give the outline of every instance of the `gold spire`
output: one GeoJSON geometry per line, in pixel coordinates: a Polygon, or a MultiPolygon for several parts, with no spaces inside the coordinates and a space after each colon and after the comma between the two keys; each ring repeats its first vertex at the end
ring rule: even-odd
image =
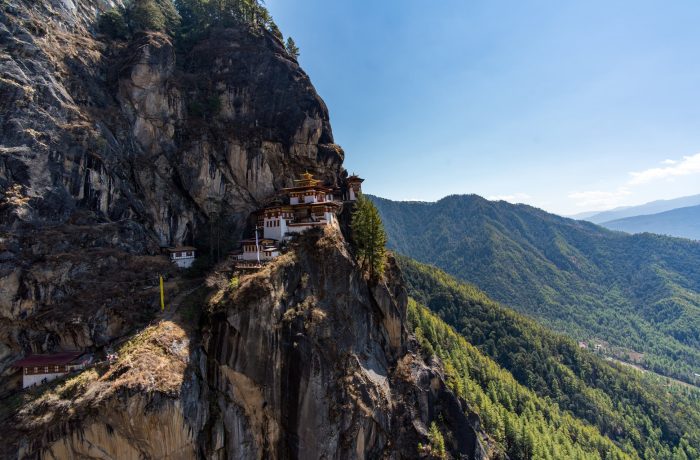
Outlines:
{"type": "Polygon", "coordinates": [[[306,172],[302,174],[303,179],[298,179],[293,181],[299,183],[300,183],[301,186],[314,186],[321,182],[319,181],[321,180],[314,179],[313,174],[306,171],[306,172]]]}

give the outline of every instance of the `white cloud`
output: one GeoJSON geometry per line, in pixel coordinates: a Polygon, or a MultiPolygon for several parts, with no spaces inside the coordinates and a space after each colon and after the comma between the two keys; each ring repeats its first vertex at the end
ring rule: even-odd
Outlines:
{"type": "Polygon", "coordinates": [[[532,198],[531,196],[525,193],[518,192],[520,193],[516,193],[507,195],[499,195],[491,196],[487,197],[488,200],[495,201],[505,201],[518,203],[532,198]]]}
{"type": "Polygon", "coordinates": [[[653,168],[637,172],[631,172],[630,174],[632,177],[627,184],[632,185],[639,185],[648,183],[654,181],[666,179],[670,179],[681,176],[685,176],[695,174],[700,174],[700,153],[690,156],[685,156],[682,160],[671,163],[667,160],[662,163],[670,166],[653,168]]]}
{"type": "Polygon", "coordinates": [[[664,166],[651,168],[640,171],[628,173],[631,178],[623,185],[612,191],[593,190],[589,191],[573,192],[567,196],[575,201],[576,207],[600,210],[620,206],[625,198],[637,192],[639,188],[656,181],[665,180],[672,180],[678,177],[700,174],[700,153],[690,156],[686,156],[679,160],[666,159],[661,162],[664,166]]]}
{"type": "Polygon", "coordinates": [[[574,192],[569,194],[568,197],[574,200],[577,207],[584,208],[608,208],[617,206],[624,197],[628,196],[632,193],[627,187],[621,187],[614,191],[601,191],[597,190],[593,191],[574,192]]]}

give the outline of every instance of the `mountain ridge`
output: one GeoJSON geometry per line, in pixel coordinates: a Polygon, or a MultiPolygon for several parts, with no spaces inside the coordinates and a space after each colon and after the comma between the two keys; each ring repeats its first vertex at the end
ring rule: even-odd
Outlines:
{"type": "Polygon", "coordinates": [[[614,230],[623,231],[629,233],[643,233],[645,232],[696,240],[700,240],[700,205],[677,208],[654,214],[640,215],[613,220],[604,222],[599,225],[614,230]]]}
{"type": "MultiPolygon", "coordinates": [[[[647,374],[620,364],[610,362],[567,337],[551,332],[536,322],[494,301],[473,285],[458,281],[436,267],[423,264],[404,256],[397,256],[410,295],[418,305],[413,307],[423,317],[435,315],[430,321],[414,321],[414,331],[419,340],[430,342],[423,350],[437,349],[440,356],[448,363],[447,368],[459,367],[473,378],[484,378],[484,370],[474,371],[475,364],[464,366],[457,350],[449,349],[453,341],[443,336],[451,334],[440,323],[444,321],[467,342],[511,375],[519,384],[581,420],[585,420],[629,453],[643,453],[642,458],[670,458],[680,450],[695,459],[699,453],[693,447],[700,443],[700,389],[696,387],[688,388],[677,382],[668,392],[666,378],[647,374]],[[421,308],[431,311],[430,315],[421,314],[421,308]],[[650,426],[659,427],[658,431],[648,430],[650,426]],[[442,328],[444,332],[433,332],[442,328]]],[[[519,458],[520,443],[510,440],[506,444],[515,450],[512,454],[519,458]]],[[[484,425],[491,426],[493,422],[487,405],[484,425]]],[[[501,382],[484,384],[488,387],[509,388],[501,382]]],[[[505,394],[495,400],[506,401],[514,397],[504,390],[505,394]]],[[[494,391],[488,394],[495,397],[500,392],[494,391]]],[[[549,453],[539,453],[544,459],[549,453]]],[[[416,314],[409,309],[409,317],[416,314]]]]}
{"type": "Polygon", "coordinates": [[[490,201],[473,195],[447,197],[435,203],[404,203],[372,197],[384,221],[389,237],[389,247],[420,262],[432,264],[465,281],[473,283],[495,299],[535,318],[557,331],[564,332],[578,339],[597,340],[610,349],[611,354],[622,357],[631,352],[642,352],[644,365],[691,383],[700,366],[700,244],[686,240],[649,234],[631,235],[606,229],[592,223],[561,217],[530,206],[490,201]]]}
{"type": "Polygon", "coordinates": [[[565,217],[573,218],[579,220],[587,220],[597,224],[602,224],[605,222],[630,217],[645,215],[654,214],[684,207],[700,205],[700,194],[698,195],[692,195],[665,200],[657,200],[638,205],[626,206],[620,207],[605,211],[592,211],[565,217]]]}

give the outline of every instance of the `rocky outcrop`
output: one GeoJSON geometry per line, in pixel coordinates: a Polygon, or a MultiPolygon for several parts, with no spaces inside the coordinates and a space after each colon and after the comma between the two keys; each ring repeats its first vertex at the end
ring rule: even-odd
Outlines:
{"type": "Polygon", "coordinates": [[[441,419],[444,430],[456,433],[451,437],[453,453],[478,458],[477,435],[467,421],[458,401],[446,388],[437,369],[427,366],[411,347],[404,325],[407,298],[398,277],[393,276],[373,287],[369,285],[339,236],[329,232],[323,237],[308,236],[299,241],[294,251],[260,273],[244,278],[240,287],[214,304],[205,331],[204,349],[207,356],[207,375],[215,417],[213,424],[222,428],[215,438],[209,439],[208,450],[222,458],[275,458],[306,459],[329,458],[415,458],[418,454],[418,442],[426,443],[427,425],[441,419]]]}
{"type": "Polygon", "coordinates": [[[395,271],[379,284],[368,283],[338,233],[305,235],[293,244],[292,250],[261,271],[241,276],[238,287],[225,287],[211,295],[203,321],[202,335],[185,335],[183,326],[166,322],[139,335],[116,364],[96,375],[78,392],[61,387],[33,403],[21,414],[19,438],[23,439],[23,455],[62,458],[168,458],[313,459],[420,458],[419,444],[429,445],[428,426],[435,421],[446,438],[450,458],[484,458],[475,424],[466,408],[445,385],[439,363],[425,363],[403,325],[407,298],[395,271]],[[51,435],[37,436],[47,430],[51,435]]]}
{"type": "Polygon", "coordinates": [[[216,229],[216,248],[222,250],[233,247],[249,224],[248,216],[306,169],[334,185],[343,174],[343,151],[334,144],[326,107],[303,72],[274,35],[250,32],[247,28],[214,30],[190,49],[178,54],[169,36],[157,33],[143,33],[127,42],[104,37],[95,32],[96,17],[111,2],[10,0],[0,4],[0,286],[0,395],[12,360],[29,351],[49,351],[56,347],[97,347],[141,322],[143,315],[130,315],[131,311],[157,311],[157,298],[127,294],[147,291],[158,274],[166,270],[156,256],[161,246],[193,243],[202,249],[213,245],[212,229],[216,229]],[[118,273],[131,269],[134,279],[110,286],[109,279],[92,280],[92,273],[118,273]],[[100,316],[102,327],[72,327],[100,316]],[[89,304],[81,300],[96,297],[101,301],[89,304]]]}
{"type": "Polygon", "coordinates": [[[196,434],[204,425],[209,405],[199,399],[201,381],[195,371],[198,361],[199,349],[190,342],[197,334],[191,326],[178,324],[172,321],[162,321],[135,335],[121,347],[119,359],[115,363],[94,367],[58,384],[23,394],[24,403],[4,432],[8,441],[0,450],[0,458],[109,458],[115,459],[176,458],[187,459],[196,458],[199,451],[196,434]]]}

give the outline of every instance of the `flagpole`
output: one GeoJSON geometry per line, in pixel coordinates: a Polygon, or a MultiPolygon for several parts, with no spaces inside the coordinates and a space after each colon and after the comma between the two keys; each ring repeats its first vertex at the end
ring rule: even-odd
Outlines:
{"type": "Polygon", "coordinates": [[[260,264],[260,251],[259,247],[258,230],[261,227],[257,227],[256,225],[255,230],[256,247],[257,255],[257,260],[259,266],[260,264]]]}
{"type": "Polygon", "coordinates": [[[160,295],[161,311],[164,311],[164,284],[162,275],[160,275],[160,284],[160,295]]]}

